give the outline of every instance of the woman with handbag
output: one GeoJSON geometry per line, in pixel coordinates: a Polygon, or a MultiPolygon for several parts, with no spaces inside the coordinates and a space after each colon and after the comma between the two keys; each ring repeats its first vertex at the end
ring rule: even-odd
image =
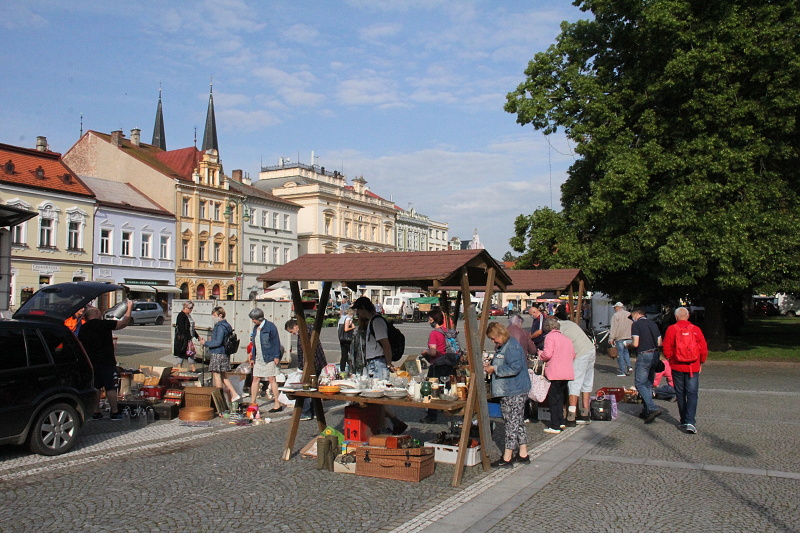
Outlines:
{"type": "Polygon", "coordinates": [[[550,427],[545,428],[544,432],[548,434],[557,434],[566,428],[566,419],[564,415],[564,410],[567,393],[568,382],[574,379],[573,361],[575,354],[572,341],[561,333],[558,319],[551,317],[545,319],[543,327],[546,334],[543,350],[539,352],[539,358],[547,363],[544,370],[545,376],[550,382],[550,387],[548,396],[550,412],[550,427]]]}
{"type": "Polygon", "coordinates": [[[195,330],[194,321],[191,315],[194,305],[192,301],[183,302],[183,308],[176,318],[176,328],[174,340],[174,350],[173,355],[176,357],[178,365],[183,366],[183,363],[188,360],[192,372],[196,372],[195,361],[196,350],[192,339],[200,339],[195,330]]]}
{"type": "Polygon", "coordinates": [[[338,336],[341,350],[340,369],[341,372],[346,372],[346,369],[354,334],[356,328],[353,319],[354,311],[348,307],[346,311],[342,315],[338,323],[338,336]]]}
{"type": "Polygon", "coordinates": [[[524,407],[531,385],[527,364],[527,355],[517,340],[510,336],[506,327],[494,321],[487,329],[487,337],[493,341],[497,347],[497,352],[484,366],[484,370],[491,378],[491,396],[500,398],[500,405],[505,425],[505,447],[503,457],[491,464],[496,467],[511,467],[514,461],[513,452],[518,448],[517,462],[530,464],[527,447],[527,437],[524,424],[524,407]]]}

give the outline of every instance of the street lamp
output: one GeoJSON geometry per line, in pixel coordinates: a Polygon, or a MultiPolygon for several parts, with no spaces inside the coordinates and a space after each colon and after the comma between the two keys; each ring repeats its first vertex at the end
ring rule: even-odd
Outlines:
{"type": "Polygon", "coordinates": [[[243,250],[242,245],[244,240],[243,223],[248,222],[251,218],[248,207],[247,206],[242,198],[228,198],[228,204],[223,214],[223,215],[229,222],[232,221],[237,205],[242,206],[242,224],[239,225],[241,229],[240,233],[239,252],[236,263],[236,283],[237,291],[241,300],[240,275],[240,268],[243,258],[243,250]]]}

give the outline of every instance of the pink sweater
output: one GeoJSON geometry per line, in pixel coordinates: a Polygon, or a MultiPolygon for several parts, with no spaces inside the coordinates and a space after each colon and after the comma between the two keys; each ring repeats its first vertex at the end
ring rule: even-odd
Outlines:
{"type": "Polygon", "coordinates": [[[545,370],[545,377],[550,380],[574,380],[573,360],[575,355],[572,341],[568,338],[559,330],[552,330],[546,335],[543,349],[539,353],[539,358],[547,363],[545,370]]]}

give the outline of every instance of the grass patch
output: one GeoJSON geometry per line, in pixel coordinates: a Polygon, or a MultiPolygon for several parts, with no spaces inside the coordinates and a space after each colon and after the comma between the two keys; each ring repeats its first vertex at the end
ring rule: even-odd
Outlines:
{"type": "Polygon", "coordinates": [[[729,336],[728,341],[731,346],[730,350],[723,352],[710,352],[708,360],[721,361],[791,361],[800,362],[800,317],[779,317],[761,318],[751,318],[749,323],[742,328],[742,334],[737,336],[729,336]]]}

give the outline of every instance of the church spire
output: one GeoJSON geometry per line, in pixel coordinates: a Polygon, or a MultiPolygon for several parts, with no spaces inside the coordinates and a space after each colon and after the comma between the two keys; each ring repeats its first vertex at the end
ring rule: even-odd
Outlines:
{"type": "Polygon", "coordinates": [[[208,108],[202,147],[203,152],[213,149],[219,152],[217,137],[215,118],[213,100],[213,82],[210,82],[210,91],[208,108]]]}
{"type": "Polygon", "coordinates": [[[161,87],[159,87],[159,97],[153,135],[151,144],[165,151],[166,151],[166,145],[164,125],[162,108],[161,87]]]}

